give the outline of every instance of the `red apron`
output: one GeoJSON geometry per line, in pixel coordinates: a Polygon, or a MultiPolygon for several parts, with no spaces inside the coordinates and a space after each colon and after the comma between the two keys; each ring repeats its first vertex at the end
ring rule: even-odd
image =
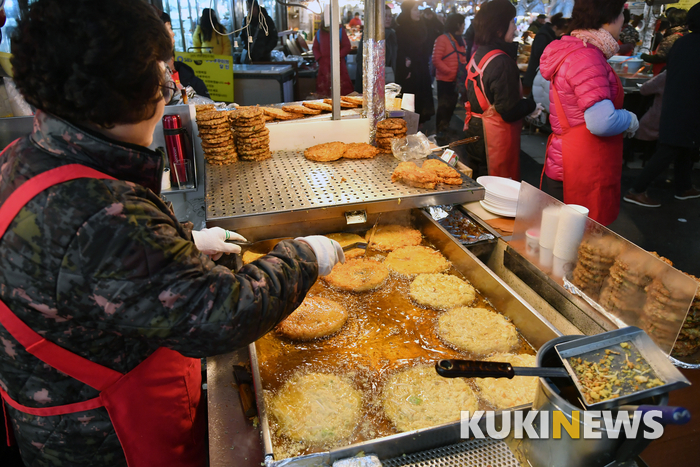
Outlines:
{"type": "MultiPolygon", "coordinates": [[[[48,365],[100,391],[99,397],[82,402],[59,406],[40,408],[26,407],[16,402],[0,388],[0,395],[5,402],[18,411],[37,416],[51,416],[75,413],[102,407],[107,410],[130,467],[149,467],[160,465],[191,467],[205,465],[204,420],[195,416],[201,393],[201,371],[199,359],[188,358],[168,348],[160,348],[127,374],[123,374],[88,360],[46,340],[22,321],[0,300],[0,322],[27,351],[48,365]]],[[[0,208],[0,239],[18,213],[32,198],[49,187],[78,178],[114,179],[93,169],[77,164],[72,164],[47,171],[27,181],[14,191],[0,208]]],[[[5,421],[10,442],[9,414],[5,410],[5,421]]]]}
{"type": "Polygon", "coordinates": [[[509,178],[520,181],[520,139],[522,127],[522,121],[506,123],[491,104],[475,78],[479,76],[479,82],[483,84],[483,77],[484,71],[491,61],[498,55],[507,55],[502,50],[492,50],[485,55],[477,65],[473,57],[468,66],[467,84],[468,88],[468,80],[472,82],[478,102],[481,108],[486,110],[479,114],[471,111],[471,106],[469,102],[465,103],[466,113],[464,130],[467,130],[470,119],[474,117],[482,119],[485,142],[487,166],[489,175],[509,178]]]}
{"type": "MultiPolygon", "coordinates": [[[[554,101],[562,130],[560,138],[562,143],[563,187],[565,203],[581,205],[589,209],[589,217],[603,225],[610,225],[619,215],[620,202],[623,144],[623,134],[606,137],[595,136],[587,128],[585,123],[570,127],[553,80],[558,72],[558,67],[550,81],[554,101]]],[[[624,93],[620,79],[615,74],[618,88],[614,104],[615,109],[623,109],[624,93]]],[[[549,155],[553,132],[548,141],[546,152],[549,155]]],[[[559,67],[564,63],[563,59],[559,67]]]]}

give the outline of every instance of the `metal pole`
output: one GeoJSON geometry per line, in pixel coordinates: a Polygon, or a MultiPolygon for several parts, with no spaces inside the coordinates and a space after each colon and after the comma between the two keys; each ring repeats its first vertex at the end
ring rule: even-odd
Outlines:
{"type": "Polygon", "coordinates": [[[376,124],[385,117],[385,28],[384,24],[385,10],[385,2],[380,0],[365,0],[365,28],[363,32],[363,112],[370,122],[370,143],[374,143],[376,134],[376,124]]]}
{"type": "Polygon", "coordinates": [[[331,0],[330,5],[330,31],[331,48],[331,81],[332,115],[332,120],[340,120],[340,97],[341,93],[340,70],[340,45],[339,14],[340,10],[338,0],[331,0]]]}

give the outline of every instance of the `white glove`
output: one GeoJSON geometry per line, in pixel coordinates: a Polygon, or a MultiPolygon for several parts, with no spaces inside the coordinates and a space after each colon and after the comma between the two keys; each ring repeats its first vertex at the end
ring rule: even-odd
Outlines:
{"type": "Polygon", "coordinates": [[[629,126],[627,130],[625,131],[624,136],[628,138],[633,138],[639,128],[639,122],[637,116],[633,113],[628,111],[631,117],[631,121],[629,126]]]}
{"type": "Polygon", "coordinates": [[[196,247],[203,253],[210,256],[212,260],[216,260],[220,258],[223,253],[241,253],[241,246],[225,242],[228,240],[247,241],[244,237],[232,231],[229,231],[219,227],[214,227],[209,229],[203,229],[200,231],[192,231],[192,236],[196,247]]]}
{"type": "Polygon", "coordinates": [[[345,258],[343,250],[339,243],[324,236],[314,235],[315,236],[299,237],[294,239],[308,244],[312,249],[316,256],[319,268],[319,275],[324,276],[329,275],[336,263],[345,263],[345,258]]]}
{"type": "Polygon", "coordinates": [[[540,103],[536,103],[536,108],[532,113],[528,115],[528,118],[535,119],[545,110],[545,107],[540,103]]]}

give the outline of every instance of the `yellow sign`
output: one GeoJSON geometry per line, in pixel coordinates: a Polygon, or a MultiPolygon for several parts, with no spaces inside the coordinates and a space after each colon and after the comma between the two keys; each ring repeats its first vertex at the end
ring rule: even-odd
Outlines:
{"type": "Polygon", "coordinates": [[[233,102],[234,98],[233,73],[233,60],[231,56],[208,54],[195,53],[175,52],[175,60],[185,63],[193,69],[196,76],[200,78],[206,85],[211,98],[216,101],[233,102]]]}

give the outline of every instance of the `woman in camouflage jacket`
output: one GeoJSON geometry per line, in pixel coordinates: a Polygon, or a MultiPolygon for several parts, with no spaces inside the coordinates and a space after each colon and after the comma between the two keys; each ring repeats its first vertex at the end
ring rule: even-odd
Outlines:
{"type": "MultiPolygon", "coordinates": [[[[319,261],[328,270],[339,258],[333,255],[337,245],[317,239],[280,242],[272,252],[234,273],[212,261],[193,244],[191,229],[180,223],[159,196],[163,165],[160,155],[146,148],[163,111],[161,62],[171,53],[171,40],[159,18],[146,3],[127,0],[96,2],[89,0],[40,0],[32,5],[29,15],[20,21],[12,45],[16,83],[29,103],[37,108],[33,132],[11,144],[0,156],[0,206],[22,183],[52,168],[78,163],[112,176],[113,180],[82,178],[53,186],[30,200],[12,221],[0,242],[0,298],[18,318],[57,346],[121,373],[128,373],[162,346],[197,359],[245,347],[272,329],[299,305],[319,274],[319,261]],[[73,24],[67,36],[65,25],[73,24]]],[[[5,405],[26,466],[126,466],[124,452],[105,408],[47,417],[26,414],[5,405]]],[[[19,404],[30,407],[50,407],[81,402],[96,396],[99,391],[43,363],[29,352],[0,324],[0,388],[19,404]]]]}

